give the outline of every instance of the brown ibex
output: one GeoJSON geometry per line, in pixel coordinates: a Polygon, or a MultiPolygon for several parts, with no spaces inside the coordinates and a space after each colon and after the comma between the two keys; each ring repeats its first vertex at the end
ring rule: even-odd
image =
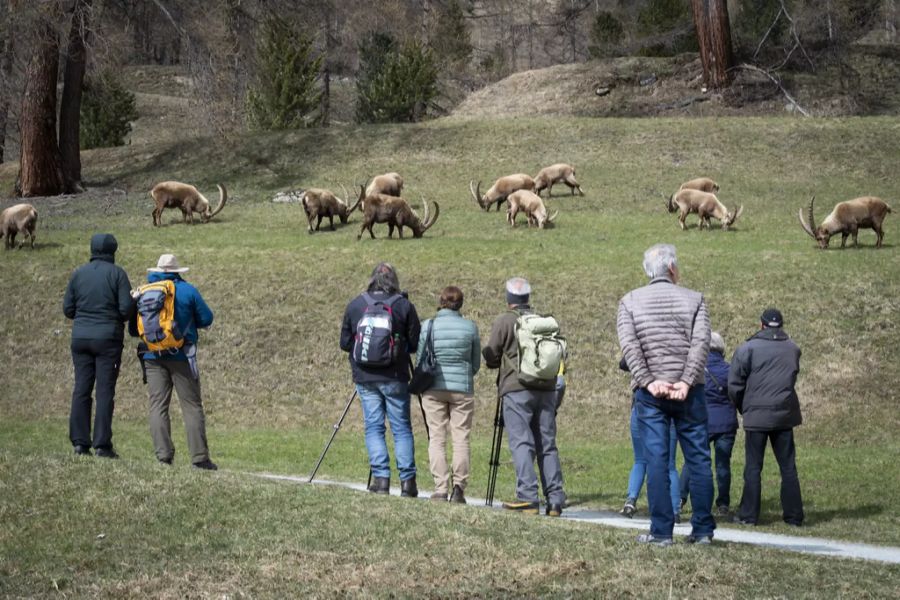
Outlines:
{"type": "Polygon", "coordinates": [[[30,204],[24,203],[20,203],[7,208],[0,212],[0,237],[5,238],[5,248],[8,249],[14,248],[15,238],[18,233],[22,233],[22,239],[19,246],[20,248],[24,246],[24,240],[26,237],[30,238],[30,246],[33,250],[35,239],[35,232],[38,216],[36,209],[30,204]]]}
{"type": "Polygon", "coordinates": [[[547,211],[543,201],[537,194],[528,190],[518,190],[508,196],[507,220],[510,225],[515,227],[515,221],[518,211],[522,211],[527,215],[529,226],[536,226],[543,230],[547,223],[552,223],[558,214],[558,211],[551,216],[548,217],[547,211]]]}
{"type": "Polygon", "coordinates": [[[801,225],[805,232],[815,239],[821,249],[828,249],[830,237],[838,233],[842,234],[841,248],[845,247],[848,235],[852,235],[854,246],[858,246],[858,228],[870,228],[874,230],[877,238],[876,248],[880,248],[884,237],[882,224],[886,214],[892,212],[891,207],[880,198],[868,196],[838,203],[820,226],[816,226],[813,214],[815,196],[813,196],[808,208],[809,224],[804,220],[802,207],[798,215],[801,225]]]}
{"type": "Polygon", "coordinates": [[[679,221],[682,230],[686,229],[685,219],[690,213],[697,213],[700,219],[699,226],[702,230],[704,223],[709,230],[711,217],[721,221],[723,230],[727,230],[742,214],[743,206],[741,205],[736,212],[730,212],[718,199],[714,194],[691,189],[682,189],[671,197],[668,204],[669,212],[675,212],[676,206],[680,210],[679,221]]]}
{"type": "Polygon", "coordinates": [[[390,172],[374,177],[366,188],[366,196],[372,195],[378,193],[393,196],[400,197],[402,192],[403,184],[403,180],[399,173],[394,172],[390,172]]]}
{"type": "Polygon", "coordinates": [[[534,190],[539,196],[542,190],[548,189],[548,197],[552,196],[552,186],[556,183],[561,182],[568,186],[571,191],[571,195],[575,195],[576,188],[580,195],[584,196],[584,193],[575,178],[575,167],[565,163],[558,163],[542,169],[534,178],[535,187],[534,190]]]}
{"type": "Polygon", "coordinates": [[[383,194],[366,195],[365,190],[361,185],[359,201],[364,203],[363,216],[363,223],[356,239],[360,240],[364,231],[368,229],[371,239],[375,238],[372,228],[375,223],[388,223],[388,238],[392,237],[394,228],[398,228],[399,238],[403,238],[402,230],[404,226],[409,227],[413,232],[414,238],[420,238],[436,221],[439,215],[440,208],[438,203],[434,202],[435,210],[434,215],[430,216],[427,202],[423,199],[424,215],[421,219],[411,208],[408,202],[402,198],[383,194]]]}
{"type": "Polygon", "coordinates": [[[211,211],[209,202],[194,186],[174,181],[165,181],[154,186],[150,193],[155,203],[155,207],[153,211],[153,221],[155,226],[160,226],[162,211],[166,208],[177,208],[181,210],[184,222],[190,221],[194,225],[193,212],[201,214],[201,220],[205,223],[221,211],[227,200],[227,192],[223,185],[217,185],[220,197],[217,207],[211,211]]]}
{"type": "MultiPolygon", "coordinates": [[[[719,185],[714,181],[707,177],[700,177],[688,181],[681,184],[678,191],[689,189],[715,194],[720,190],[719,185]]],[[[674,197],[677,192],[669,196],[666,202],[667,209],[670,213],[675,211],[674,201],[674,197]]]]}
{"type": "MultiPolygon", "coordinates": [[[[331,231],[335,230],[333,219],[337,215],[343,224],[347,223],[350,215],[359,205],[359,200],[350,208],[345,201],[339,198],[329,190],[316,188],[311,188],[303,191],[300,198],[308,220],[308,233],[319,230],[323,218],[328,217],[331,231]],[[316,221],[315,228],[312,227],[314,219],[316,221]]],[[[349,199],[349,194],[343,186],[345,198],[349,199]]]]}
{"type": "Polygon", "coordinates": [[[506,176],[497,179],[484,195],[481,195],[480,190],[481,181],[479,181],[476,188],[474,181],[470,181],[469,189],[473,198],[480,207],[485,211],[489,211],[492,204],[496,202],[498,212],[501,205],[507,198],[512,193],[521,189],[533,191],[535,188],[535,182],[529,175],[520,173],[506,176]]]}

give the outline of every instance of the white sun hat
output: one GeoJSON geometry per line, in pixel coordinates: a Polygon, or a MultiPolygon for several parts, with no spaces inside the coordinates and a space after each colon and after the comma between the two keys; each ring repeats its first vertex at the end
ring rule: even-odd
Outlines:
{"type": "Polygon", "coordinates": [[[147,268],[148,272],[169,273],[183,273],[188,271],[189,267],[180,267],[174,254],[162,254],[159,259],[156,267],[147,268]]]}

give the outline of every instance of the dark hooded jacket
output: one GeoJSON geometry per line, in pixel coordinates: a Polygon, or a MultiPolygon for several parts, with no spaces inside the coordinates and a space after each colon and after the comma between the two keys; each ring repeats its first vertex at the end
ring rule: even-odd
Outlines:
{"type": "Polygon", "coordinates": [[[743,428],[748,431],[773,431],[790,429],[802,423],[799,401],[795,388],[796,381],[799,370],[800,349],[781,328],[766,328],[758,332],[735,350],[728,379],[728,394],[743,417],[743,428]]]}
{"type": "Polygon", "coordinates": [[[705,370],[705,397],[707,405],[708,425],[708,435],[723,434],[734,434],[738,428],[738,422],[735,407],[729,399],[727,390],[729,375],[729,364],[718,350],[710,350],[705,370]]]}
{"type": "Polygon", "coordinates": [[[124,336],[124,324],[132,314],[134,305],[130,292],[130,282],[124,270],[115,264],[115,253],[117,249],[117,241],[112,234],[95,234],[90,241],[91,257],[90,262],[76,269],[70,278],[63,301],[63,312],[66,317],[74,320],[72,338],[83,339],[122,340],[124,336]]]}

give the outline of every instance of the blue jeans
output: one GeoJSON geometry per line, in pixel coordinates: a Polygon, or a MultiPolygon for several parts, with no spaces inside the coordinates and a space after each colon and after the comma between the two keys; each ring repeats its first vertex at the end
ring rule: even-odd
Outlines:
{"type": "MultiPolygon", "coordinates": [[[[627,495],[628,499],[638,499],[643,485],[647,468],[647,461],[644,456],[643,444],[638,425],[636,405],[632,405],[630,424],[634,458],[634,463],[629,478],[627,495]]],[[[669,466],[670,488],[673,510],[676,513],[680,512],[680,499],[678,493],[678,474],[675,463],[676,457],[677,435],[673,424],[670,428],[670,443],[669,466]]]]}
{"type": "Polygon", "coordinates": [[[639,430],[647,463],[647,493],[651,519],[651,535],[660,538],[671,538],[674,526],[674,512],[671,501],[671,481],[668,475],[670,448],[669,430],[673,421],[690,478],[690,490],[693,512],[691,520],[693,536],[712,535],[716,525],[711,513],[713,489],[710,454],[707,429],[707,414],[703,384],[692,387],[684,402],[655,398],[645,389],[641,388],[635,391],[634,396],[639,430]]]}
{"type": "Polygon", "coordinates": [[[390,478],[390,459],[385,437],[386,430],[385,421],[387,415],[394,441],[396,465],[402,482],[415,477],[414,443],[410,417],[410,396],[405,382],[374,383],[357,384],[356,388],[361,400],[365,426],[365,441],[373,477],[390,478]]]}
{"type": "MultiPolygon", "coordinates": [[[[736,434],[732,432],[714,434],[710,435],[709,440],[713,447],[715,456],[715,470],[717,489],[716,506],[728,508],[730,504],[731,470],[730,465],[736,434]]],[[[681,497],[683,501],[687,500],[690,488],[690,478],[687,469],[683,469],[680,478],[681,497]]]]}

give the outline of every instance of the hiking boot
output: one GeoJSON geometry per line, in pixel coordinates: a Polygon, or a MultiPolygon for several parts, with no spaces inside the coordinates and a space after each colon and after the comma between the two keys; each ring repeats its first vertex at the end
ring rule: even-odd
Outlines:
{"type": "Polygon", "coordinates": [[[458,485],[454,485],[450,498],[450,503],[466,504],[466,498],[465,500],[463,489],[458,485]]]}
{"type": "Polygon", "coordinates": [[[96,448],[95,451],[95,456],[104,458],[113,459],[118,459],[119,455],[111,448],[96,448]]]}
{"type": "Polygon", "coordinates": [[[704,545],[708,545],[712,544],[713,535],[697,535],[691,534],[687,536],[686,541],[689,544],[704,545]]]}
{"type": "Polygon", "coordinates": [[[757,522],[742,518],[738,515],[734,515],[732,518],[732,523],[742,525],[751,526],[755,526],[757,522]]]}
{"type": "Polygon", "coordinates": [[[429,499],[436,502],[447,502],[447,494],[440,492],[432,493],[429,499]]]}
{"type": "Polygon", "coordinates": [[[715,516],[722,517],[726,517],[730,516],[731,512],[729,506],[717,506],[715,510],[715,516]]]}
{"type": "Polygon", "coordinates": [[[537,515],[539,512],[539,502],[535,501],[531,502],[518,500],[511,502],[503,502],[502,507],[507,510],[511,510],[525,514],[532,514],[537,515]]]}
{"type": "Polygon", "coordinates": [[[192,464],[192,468],[197,469],[214,471],[218,469],[217,465],[207,458],[206,460],[195,463],[192,464]]]}
{"type": "Polygon", "coordinates": [[[636,498],[628,498],[625,503],[623,507],[619,513],[628,518],[632,518],[636,511],[636,498]]]}
{"type": "Polygon", "coordinates": [[[641,534],[635,539],[638,543],[662,547],[667,547],[672,546],[674,542],[671,538],[663,538],[654,536],[651,534],[641,534]]]}
{"type": "Polygon", "coordinates": [[[409,497],[414,498],[418,496],[418,491],[415,476],[409,479],[401,481],[401,497],[409,497]]]}
{"type": "Polygon", "coordinates": [[[390,477],[373,477],[372,482],[369,488],[369,491],[374,493],[381,494],[389,494],[390,488],[390,477]]]}
{"type": "Polygon", "coordinates": [[[563,508],[561,504],[548,504],[546,507],[546,515],[552,517],[560,517],[563,511],[563,508]]]}
{"type": "Polygon", "coordinates": [[[161,458],[157,460],[159,463],[170,466],[173,464],[173,458],[161,458]]]}
{"type": "Polygon", "coordinates": [[[90,456],[92,455],[89,447],[82,445],[74,445],[74,453],[77,455],[86,456],[90,456]]]}

